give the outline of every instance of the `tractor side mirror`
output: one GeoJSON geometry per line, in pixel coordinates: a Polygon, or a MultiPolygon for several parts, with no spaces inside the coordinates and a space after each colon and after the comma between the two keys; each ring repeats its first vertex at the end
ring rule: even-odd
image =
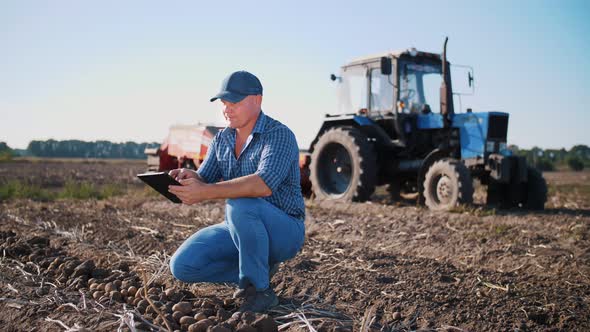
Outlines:
{"type": "Polygon", "coordinates": [[[330,80],[333,81],[337,81],[339,83],[343,82],[342,81],[342,76],[336,76],[335,74],[331,74],[330,76],[330,80]]]}
{"type": "Polygon", "coordinates": [[[388,76],[392,74],[392,61],[390,57],[381,57],[381,63],[380,61],[381,70],[381,74],[388,76]]]}

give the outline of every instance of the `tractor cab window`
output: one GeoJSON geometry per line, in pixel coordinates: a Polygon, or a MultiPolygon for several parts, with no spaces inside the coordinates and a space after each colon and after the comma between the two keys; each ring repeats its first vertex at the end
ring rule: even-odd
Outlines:
{"type": "Polygon", "coordinates": [[[393,97],[393,86],[391,82],[392,78],[389,76],[381,74],[381,68],[375,68],[371,70],[371,82],[370,107],[371,111],[380,111],[378,112],[388,111],[389,112],[393,110],[393,106],[394,102],[393,97]]]}
{"type": "Polygon", "coordinates": [[[368,109],[368,103],[367,99],[368,93],[367,69],[363,66],[351,66],[343,69],[341,75],[341,81],[339,85],[339,93],[338,97],[339,101],[339,113],[343,114],[346,113],[358,113],[360,109],[368,109]]]}
{"type": "Polygon", "coordinates": [[[437,64],[420,64],[408,62],[401,62],[399,72],[399,97],[401,112],[406,113],[425,113],[429,110],[435,113],[439,113],[440,103],[439,91],[442,79],[441,74],[441,67],[437,64]]]}

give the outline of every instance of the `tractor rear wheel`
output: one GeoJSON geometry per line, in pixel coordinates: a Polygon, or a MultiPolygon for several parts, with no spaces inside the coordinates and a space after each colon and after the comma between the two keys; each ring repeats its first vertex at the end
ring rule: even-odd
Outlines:
{"type": "Polygon", "coordinates": [[[311,156],[310,173],[310,179],[315,196],[319,199],[326,199],[344,201],[367,201],[375,190],[376,180],[376,156],[372,145],[361,131],[353,127],[336,127],[325,132],[319,139],[315,146],[311,156]]]}
{"type": "Polygon", "coordinates": [[[474,192],[472,179],[469,171],[466,166],[459,161],[454,159],[445,158],[434,163],[427,171],[424,182],[424,196],[426,205],[432,210],[448,210],[461,204],[471,204],[473,200],[473,192],[474,192]]]}

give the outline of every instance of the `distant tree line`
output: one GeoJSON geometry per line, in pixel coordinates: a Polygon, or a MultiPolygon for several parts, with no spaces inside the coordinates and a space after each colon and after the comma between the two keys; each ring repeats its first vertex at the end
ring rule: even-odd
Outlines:
{"type": "Polygon", "coordinates": [[[14,151],[4,142],[0,142],[0,161],[6,160],[10,160],[13,156],[14,155],[14,151]]]}
{"type": "Polygon", "coordinates": [[[590,147],[583,145],[575,145],[569,150],[563,149],[543,149],[535,147],[529,150],[519,148],[515,146],[511,146],[512,151],[518,155],[526,157],[528,163],[543,171],[552,171],[558,168],[569,168],[576,171],[579,171],[590,166],[590,147]]]}
{"type": "MultiPolygon", "coordinates": [[[[0,160],[7,160],[16,155],[27,155],[40,157],[85,158],[111,158],[142,159],[146,158],[144,151],[146,147],[158,147],[160,143],[139,143],[133,142],[115,143],[108,141],[101,141],[89,142],[78,140],[71,140],[59,141],[50,139],[45,141],[34,140],[30,142],[27,149],[16,151],[12,149],[4,142],[0,142],[0,160]]],[[[537,147],[527,150],[513,145],[509,148],[517,155],[524,156],[529,164],[543,171],[551,171],[557,168],[569,168],[573,170],[582,170],[590,167],[590,147],[583,145],[575,145],[569,150],[563,149],[544,149],[537,147]]]]}
{"type": "Polygon", "coordinates": [[[34,140],[29,143],[27,150],[29,155],[40,157],[82,158],[112,158],[141,159],[146,158],[144,151],[146,147],[157,147],[160,143],[139,143],[133,142],[115,143],[103,140],[99,141],[89,142],[78,140],[69,140],[59,141],[51,139],[44,141],[34,140]]]}
{"type": "Polygon", "coordinates": [[[0,142],[0,152],[11,151],[13,150],[4,142],[0,142]]]}

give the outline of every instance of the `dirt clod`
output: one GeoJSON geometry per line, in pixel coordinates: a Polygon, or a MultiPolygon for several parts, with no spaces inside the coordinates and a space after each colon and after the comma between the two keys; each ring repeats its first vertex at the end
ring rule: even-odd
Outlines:
{"type": "Polygon", "coordinates": [[[236,330],[236,332],[258,332],[258,330],[254,327],[250,325],[246,324],[240,324],[236,330]]]}
{"type": "Polygon", "coordinates": [[[178,322],[179,322],[182,317],[186,316],[185,314],[179,311],[174,311],[172,314],[173,319],[178,322]]]}
{"type": "Polygon", "coordinates": [[[223,308],[219,308],[218,311],[217,316],[216,316],[218,321],[225,321],[231,317],[231,314],[224,309],[223,308]]]}
{"type": "Polygon", "coordinates": [[[97,300],[101,298],[104,294],[104,292],[102,291],[95,291],[92,296],[95,300],[97,300]]]}
{"type": "Polygon", "coordinates": [[[276,332],[278,331],[278,327],[274,319],[267,315],[262,315],[262,316],[256,319],[252,324],[252,326],[256,328],[259,332],[276,332]]]}
{"type": "Polygon", "coordinates": [[[94,268],[95,268],[95,264],[93,260],[87,260],[75,267],[73,272],[72,277],[87,276],[91,275],[94,268]]]}
{"type": "Polygon", "coordinates": [[[122,302],[123,301],[123,297],[121,293],[118,291],[111,291],[110,294],[110,298],[114,301],[118,302],[122,302]]]}
{"type": "Polygon", "coordinates": [[[180,318],[179,322],[181,325],[185,325],[187,326],[193,324],[197,322],[193,317],[187,316],[185,316],[180,318]]]}
{"type": "Polygon", "coordinates": [[[176,304],[172,307],[172,310],[175,311],[181,312],[184,314],[190,314],[192,311],[192,306],[190,302],[183,301],[185,302],[180,302],[176,304]]]}
{"type": "Polygon", "coordinates": [[[107,276],[108,276],[109,272],[108,270],[100,268],[98,268],[93,270],[91,275],[93,278],[102,279],[107,276]]]}
{"type": "Polygon", "coordinates": [[[211,320],[207,319],[206,319],[195,323],[189,326],[188,331],[191,332],[206,332],[208,328],[208,327],[213,325],[213,323],[211,320]]]}
{"type": "Polygon", "coordinates": [[[131,296],[135,296],[137,292],[137,287],[133,286],[130,286],[127,291],[128,291],[128,295],[131,296]]]}
{"type": "Polygon", "coordinates": [[[211,332],[231,332],[231,328],[228,327],[223,325],[218,325],[211,327],[206,331],[211,332]]]}
{"type": "Polygon", "coordinates": [[[249,311],[246,311],[242,313],[241,318],[242,321],[247,324],[251,324],[256,320],[256,316],[253,312],[249,311]]]}
{"type": "Polygon", "coordinates": [[[197,322],[202,320],[207,319],[208,316],[203,313],[204,312],[200,312],[196,314],[195,313],[194,318],[197,322]]]}

